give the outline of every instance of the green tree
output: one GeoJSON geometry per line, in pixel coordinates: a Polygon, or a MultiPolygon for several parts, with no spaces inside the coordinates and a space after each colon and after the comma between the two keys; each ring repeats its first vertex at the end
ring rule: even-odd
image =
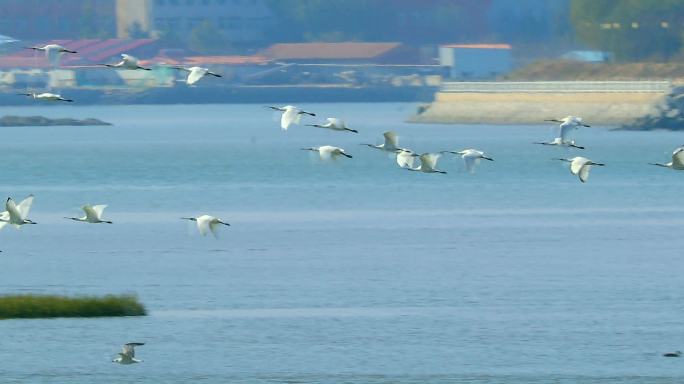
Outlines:
{"type": "Polygon", "coordinates": [[[616,60],[621,61],[650,60],[666,60],[678,53],[682,47],[682,17],[684,9],[684,0],[573,0],[571,4],[571,18],[579,39],[592,47],[612,52],[616,60]]]}

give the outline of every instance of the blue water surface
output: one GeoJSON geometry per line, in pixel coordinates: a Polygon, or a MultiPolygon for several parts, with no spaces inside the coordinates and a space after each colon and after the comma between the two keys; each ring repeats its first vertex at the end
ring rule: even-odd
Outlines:
{"type": "Polygon", "coordinates": [[[0,293],[101,294],[134,292],[147,307],[150,316],[135,318],[0,320],[0,382],[5,383],[613,383],[680,383],[684,377],[682,360],[662,358],[661,353],[684,348],[684,235],[684,207],[681,202],[684,174],[646,164],[667,161],[673,149],[684,142],[682,132],[613,132],[604,127],[578,130],[574,136],[585,152],[530,144],[553,138],[553,126],[425,125],[403,123],[416,107],[411,104],[302,104],[319,115],[302,122],[311,124],[329,116],[341,117],[360,134],[327,131],[300,125],[281,132],[276,116],[260,105],[75,106],[0,107],[0,114],[93,117],[114,123],[104,127],[3,127],[0,197],[36,195],[30,217],[40,225],[0,231],[0,293]],[[409,172],[398,168],[391,157],[359,143],[379,143],[385,129],[399,132],[401,145],[419,152],[479,148],[496,160],[483,163],[472,176],[452,154],[440,158],[439,165],[448,175],[409,172]],[[193,226],[179,217],[213,214],[231,223],[217,238],[199,236],[193,226]],[[593,169],[588,183],[582,184],[557,158],[580,154],[608,165],[593,169]],[[109,205],[104,215],[116,224],[92,225],[67,221],[84,203],[109,205]],[[354,158],[325,163],[301,148],[322,145],[342,146],[354,158]],[[137,352],[143,363],[127,367],[111,363],[122,343],[130,341],[146,342],[137,352]]]}

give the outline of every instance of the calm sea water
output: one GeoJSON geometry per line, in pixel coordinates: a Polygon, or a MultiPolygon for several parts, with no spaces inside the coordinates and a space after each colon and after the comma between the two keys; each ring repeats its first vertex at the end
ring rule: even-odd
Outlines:
{"type": "Polygon", "coordinates": [[[684,378],[682,360],[661,358],[660,353],[684,348],[684,236],[684,207],[681,202],[684,174],[645,164],[667,161],[672,149],[684,142],[684,134],[664,132],[636,133],[583,128],[574,137],[589,149],[580,153],[530,144],[553,137],[549,126],[429,126],[402,123],[415,107],[409,104],[303,104],[323,117],[340,116],[362,133],[356,135],[296,126],[283,133],[270,112],[256,105],[135,106],[0,108],[0,114],[94,117],[115,123],[113,127],[49,127],[3,128],[0,196],[36,195],[30,217],[40,225],[0,231],[0,293],[106,294],[135,292],[151,313],[140,318],[0,320],[0,383],[490,383],[676,383],[684,378]],[[479,147],[495,158],[469,176],[455,158],[443,157],[439,164],[449,175],[423,174],[401,170],[385,154],[357,144],[379,142],[381,132],[392,128],[401,135],[401,145],[420,151],[479,147]],[[218,239],[201,237],[179,217],[205,213],[220,216],[232,224],[218,239]],[[595,170],[584,185],[554,158],[578,153],[608,164],[595,170]],[[105,214],[115,225],[89,225],[61,219],[79,214],[83,203],[110,204],[105,214]],[[354,158],[326,164],[298,148],[328,144],[344,147],[354,158]],[[137,352],[143,363],[128,367],[111,363],[122,342],[146,342],[137,352]]]}

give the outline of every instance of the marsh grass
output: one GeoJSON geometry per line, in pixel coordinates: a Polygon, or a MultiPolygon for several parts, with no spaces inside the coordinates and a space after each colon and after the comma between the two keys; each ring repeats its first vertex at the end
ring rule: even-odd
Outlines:
{"type": "Polygon", "coordinates": [[[103,317],[126,316],[146,316],[146,311],[135,295],[108,295],[101,297],[90,296],[72,297],[53,295],[0,295],[0,319],[31,318],[80,317],[103,317]]]}

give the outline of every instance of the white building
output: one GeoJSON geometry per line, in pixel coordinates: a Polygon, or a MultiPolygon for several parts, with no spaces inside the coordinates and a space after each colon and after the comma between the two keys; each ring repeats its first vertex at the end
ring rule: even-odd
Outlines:
{"type": "Polygon", "coordinates": [[[138,37],[129,35],[133,29],[148,33],[154,37],[165,32],[170,31],[181,37],[188,36],[192,30],[207,21],[220,30],[230,43],[247,43],[265,40],[265,33],[273,24],[273,15],[264,0],[117,0],[116,4],[117,22],[117,36],[121,38],[138,37]]]}
{"type": "Polygon", "coordinates": [[[475,79],[483,79],[492,78],[507,73],[512,69],[511,46],[507,44],[452,44],[450,45],[442,45],[439,49],[439,55],[440,65],[449,67],[449,76],[453,79],[460,79],[464,80],[475,79]]]}

